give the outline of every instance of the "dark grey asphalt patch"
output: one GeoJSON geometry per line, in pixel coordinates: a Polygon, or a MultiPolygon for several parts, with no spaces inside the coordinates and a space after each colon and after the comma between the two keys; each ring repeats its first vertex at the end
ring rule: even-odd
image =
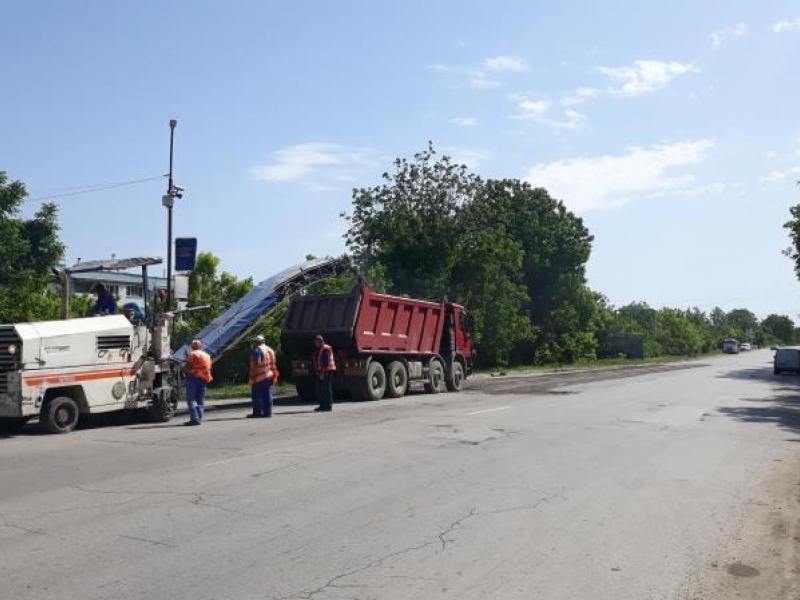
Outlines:
{"type": "Polygon", "coordinates": [[[602,369],[593,369],[581,371],[567,371],[538,375],[511,375],[504,377],[477,379],[471,381],[467,393],[482,393],[494,395],[509,394],[549,394],[568,395],[576,392],[555,390],[561,387],[579,384],[641,376],[649,374],[669,372],[704,367],[709,365],[700,363],[678,363],[676,364],[657,364],[635,367],[629,367],[602,369]]]}

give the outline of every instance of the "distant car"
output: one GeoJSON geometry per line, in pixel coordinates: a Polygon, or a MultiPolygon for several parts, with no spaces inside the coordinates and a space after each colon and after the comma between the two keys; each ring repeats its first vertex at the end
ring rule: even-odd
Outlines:
{"type": "Polygon", "coordinates": [[[739,348],[740,351],[750,351],[751,349],[751,344],[746,342],[742,343],[740,343],[739,348]]]}
{"type": "Polygon", "coordinates": [[[800,347],[781,347],[777,348],[774,357],[774,374],[791,373],[800,373],[800,347]]]}
{"type": "Polygon", "coordinates": [[[740,345],[738,341],[734,339],[727,339],[723,341],[723,352],[731,354],[738,354],[740,345]]]}

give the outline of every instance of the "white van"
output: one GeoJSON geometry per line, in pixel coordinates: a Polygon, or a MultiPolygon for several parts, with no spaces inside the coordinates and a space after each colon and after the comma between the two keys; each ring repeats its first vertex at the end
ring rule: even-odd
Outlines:
{"type": "Polygon", "coordinates": [[[775,351],[774,362],[774,374],[788,373],[800,373],[800,347],[795,346],[793,347],[780,347],[775,351]]]}

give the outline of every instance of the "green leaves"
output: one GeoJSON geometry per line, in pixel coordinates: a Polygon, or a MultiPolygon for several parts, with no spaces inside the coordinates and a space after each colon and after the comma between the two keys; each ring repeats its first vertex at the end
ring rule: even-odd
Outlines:
{"type": "Polygon", "coordinates": [[[27,194],[24,184],[18,181],[8,182],[7,173],[0,170],[0,260],[0,322],[6,323],[10,322],[31,321],[53,318],[52,311],[53,301],[46,296],[47,285],[51,277],[51,269],[60,262],[64,254],[64,247],[59,238],[59,227],[57,219],[57,208],[55,204],[44,204],[37,210],[32,219],[23,219],[19,215],[27,194]]]}
{"type": "Polygon", "coordinates": [[[482,365],[502,365],[520,361],[531,362],[538,351],[566,362],[593,355],[598,344],[592,333],[596,316],[595,299],[585,287],[584,267],[590,252],[592,239],[581,220],[545,191],[518,180],[483,180],[444,156],[438,158],[431,144],[426,151],[416,154],[412,160],[397,158],[394,173],[385,173],[380,186],[353,190],[353,211],[347,218],[352,226],[345,240],[370,281],[375,273],[389,292],[423,298],[447,296],[467,305],[475,321],[475,340],[482,365]]]}

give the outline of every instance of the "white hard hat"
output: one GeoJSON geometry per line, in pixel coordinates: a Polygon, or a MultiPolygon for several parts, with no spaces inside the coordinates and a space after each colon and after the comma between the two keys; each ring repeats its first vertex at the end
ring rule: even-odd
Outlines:
{"type": "Polygon", "coordinates": [[[254,342],[263,343],[265,342],[265,337],[262,335],[258,335],[253,338],[253,340],[254,342]]]}

